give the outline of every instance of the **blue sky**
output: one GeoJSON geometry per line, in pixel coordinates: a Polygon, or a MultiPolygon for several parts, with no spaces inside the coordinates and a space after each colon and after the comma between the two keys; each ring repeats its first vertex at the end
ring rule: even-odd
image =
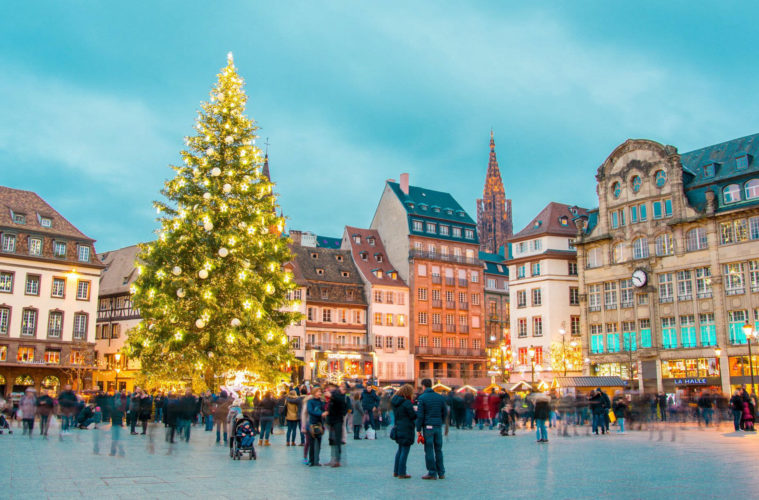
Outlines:
{"type": "Polygon", "coordinates": [[[289,226],[338,237],[344,225],[368,226],[386,180],[409,171],[412,184],[451,192],[472,216],[484,183],[490,127],[495,130],[498,157],[508,197],[512,198],[515,230],[521,229],[549,200],[596,207],[594,172],[614,148],[628,138],[647,138],[674,145],[682,152],[758,132],[759,102],[753,21],[759,13],[759,5],[748,2],[623,2],[295,1],[17,2],[0,17],[0,185],[36,191],[97,243],[100,252],[151,239],[155,214],[151,206],[194,124],[195,115],[231,50],[248,87],[248,114],[262,127],[261,137],[269,137],[271,170],[289,226]]]}

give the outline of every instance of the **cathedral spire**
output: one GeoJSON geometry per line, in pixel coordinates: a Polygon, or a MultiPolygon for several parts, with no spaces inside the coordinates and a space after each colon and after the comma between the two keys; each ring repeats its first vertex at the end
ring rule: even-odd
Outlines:
{"type": "Polygon", "coordinates": [[[498,253],[505,247],[507,239],[512,236],[511,201],[505,198],[505,192],[495,150],[494,132],[491,127],[489,159],[482,199],[477,199],[477,210],[478,228],[481,250],[492,253],[498,253]]]}
{"type": "Polygon", "coordinates": [[[269,182],[271,182],[268,159],[268,149],[269,145],[268,138],[267,136],[265,143],[266,148],[265,151],[265,155],[264,164],[262,172],[269,182]]]}

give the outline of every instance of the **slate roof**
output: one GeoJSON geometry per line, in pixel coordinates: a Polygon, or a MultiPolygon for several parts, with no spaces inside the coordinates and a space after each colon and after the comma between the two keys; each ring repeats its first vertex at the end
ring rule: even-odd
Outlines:
{"type": "Polygon", "coordinates": [[[518,233],[509,239],[510,242],[545,234],[572,236],[576,234],[577,230],[573,220],[576,216],[584,216],[588,214],[588,210],[583,208],[555,202],[551,202],[523,229],[518,233]],[[566,217],[567,224],[563,226],[561,217],[566,217]]]}
{"type": "Polygon", "coordinates": [[[508,265],[502,255],[480,251],[478,255],[479,260],[483,261],[484,269],[485,273],[490,274],[508,277],[508,265]],[[500,264],[501,270],[497,269],[500,264]]]}
{"type": "Polygon", "coordinates": [[[349,226],[345,226],[345,234],[350,244],[354,262],[362,274],[371,284],[391,286],[400,286],[405,287],[406,285],[389,260],[382,241],[377,230],[369,229],[363,229],[349,226]],[[388,277],[388,273],[392,271],[396,272],[397,279],[392,279],[388,277]],[[378,278],[374,273],[377,269],[382,271],[382,278],[378,278]],[[362,260],[360,253],[366,252],[367,260],[362,260]],[[374,238],[374,245],[371,245],[368,241],[369,236],[374,238]],[[354,236],[356,235],[360,236],[360,243],[356,242],[354,236]],[[382,262],[378,262],[377,255],[382,255],[382,262]]]}
{"type": "Polygon", "coordinates": [[[79,240],[94,242],[92,238],[87,237],[64,217],[34,192],[0,186],[0,226],[14,229],[58,236],[65,236],[79,240]],[[12,213],[24,214],[26,220],[24,225],[13,222],[12,213]],[[40,217],[46,217],[52,219],[51,227],[43,227],[40,222],[40,217]]]}
{"type": "Polygon", "coordinates": [[[363,282],[358,274],[358,270],[354,264],[349,250],[345,250],[317,247],[305,247],[294,244],[292,251],[296,263],[304,278],[309,281],[320,281],[344,284],[357,284],[363,286],[363,282]],[[324,271],[323,276],[317,273],[317,268],[324,271]],[[349,273],[347,277],[341,275],[344,271],[349,273]],[[316,255],[315,259],[312,255],[316,255]]]}
{"type": "Polygon", "coordinates": [[[100,280],[99,294],[102,296],[124,293],[128,293],[131,285],[137,278],[138,274],[136,268],[137,256],[140,250],[137,244],[123,248],[103,253],[98,255],[100,259],[106,266],[101,275],[100,280]]]}
{"type": "Polygon", "coordinates": [[[626,384],[624,380],[617,376],[580,376],[576,377],[555,377],[555,382],[561,387],[581,387],[585,388],[608,387],[612,387],[625,386],[626,384]]]}

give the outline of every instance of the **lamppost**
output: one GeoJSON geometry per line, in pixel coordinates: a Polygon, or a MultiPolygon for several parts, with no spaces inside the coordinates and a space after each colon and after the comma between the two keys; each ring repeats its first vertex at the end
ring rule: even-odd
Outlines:
{"type": "Polygon", "coordinates": [[[312,358],[309,362],[309,366],[311,371],[311,383],[314,383],[316,378],[314,369],[315,367],[315,363],[313,359],[312,358]]]}
{"type": "Polygon", "coordinates": [[[530,360],[531,368],[531,385],[534,386],[535,363],[534,359],[536,352],[533,346],[529,346],[531,347],[528,350],[528,356],[530,360]]]}
{"type": "Polygon", "coordinates": [[[114,359],[116,364],[116,368],[115,370],[116,374],[115,379],[115,393],[119,393],[118,379],[121,369],[120,361],[121,357],[121,353],[115,353],[114,355],[114,359]]]}
{"type": "Polygon", "coordinates": [[[751,349],[751,340],[757,336],[757,332],[749,322],[747,321],[742,328],[744,334],[747,340],[749,360],[750,369],[751,385],[751,394],[755,394],[754,375],[752,354],[751,349]]]}

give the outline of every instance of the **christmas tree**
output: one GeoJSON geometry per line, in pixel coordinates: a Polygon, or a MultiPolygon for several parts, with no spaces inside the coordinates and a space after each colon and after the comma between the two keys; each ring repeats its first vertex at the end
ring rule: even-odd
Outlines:
{"type": "Polygon", "coordinates": [[[133,301],[144,320],[128,334],[128,355],[140,359],[143,374],[151,381],[162,382],[193,379],[214,390],[230,373],[247,370],[262,379],[272,381],[282,376],[282,367],[293,362],[284,328],[299,317],[290,311],[286,293],[295,287],[291,275],[281,267],[291,256],[287,241],[282,235],[284,220],[276,214],[277,205],[272,183],[261,171],[262,154],[255,144],[257,126],[243,114],[247,100],[230,52],[227,66],[222,70],[207,102],[203,103],[195,127],[197,135],[186,138],[187,149],[181,152],[184,165],[172,166],[177,176],[166,182],[162,193],[167,200],[155,202],[160,224],[157,241],[142,245],[138,266],[139,276],[132,288],[133,301]]]}

